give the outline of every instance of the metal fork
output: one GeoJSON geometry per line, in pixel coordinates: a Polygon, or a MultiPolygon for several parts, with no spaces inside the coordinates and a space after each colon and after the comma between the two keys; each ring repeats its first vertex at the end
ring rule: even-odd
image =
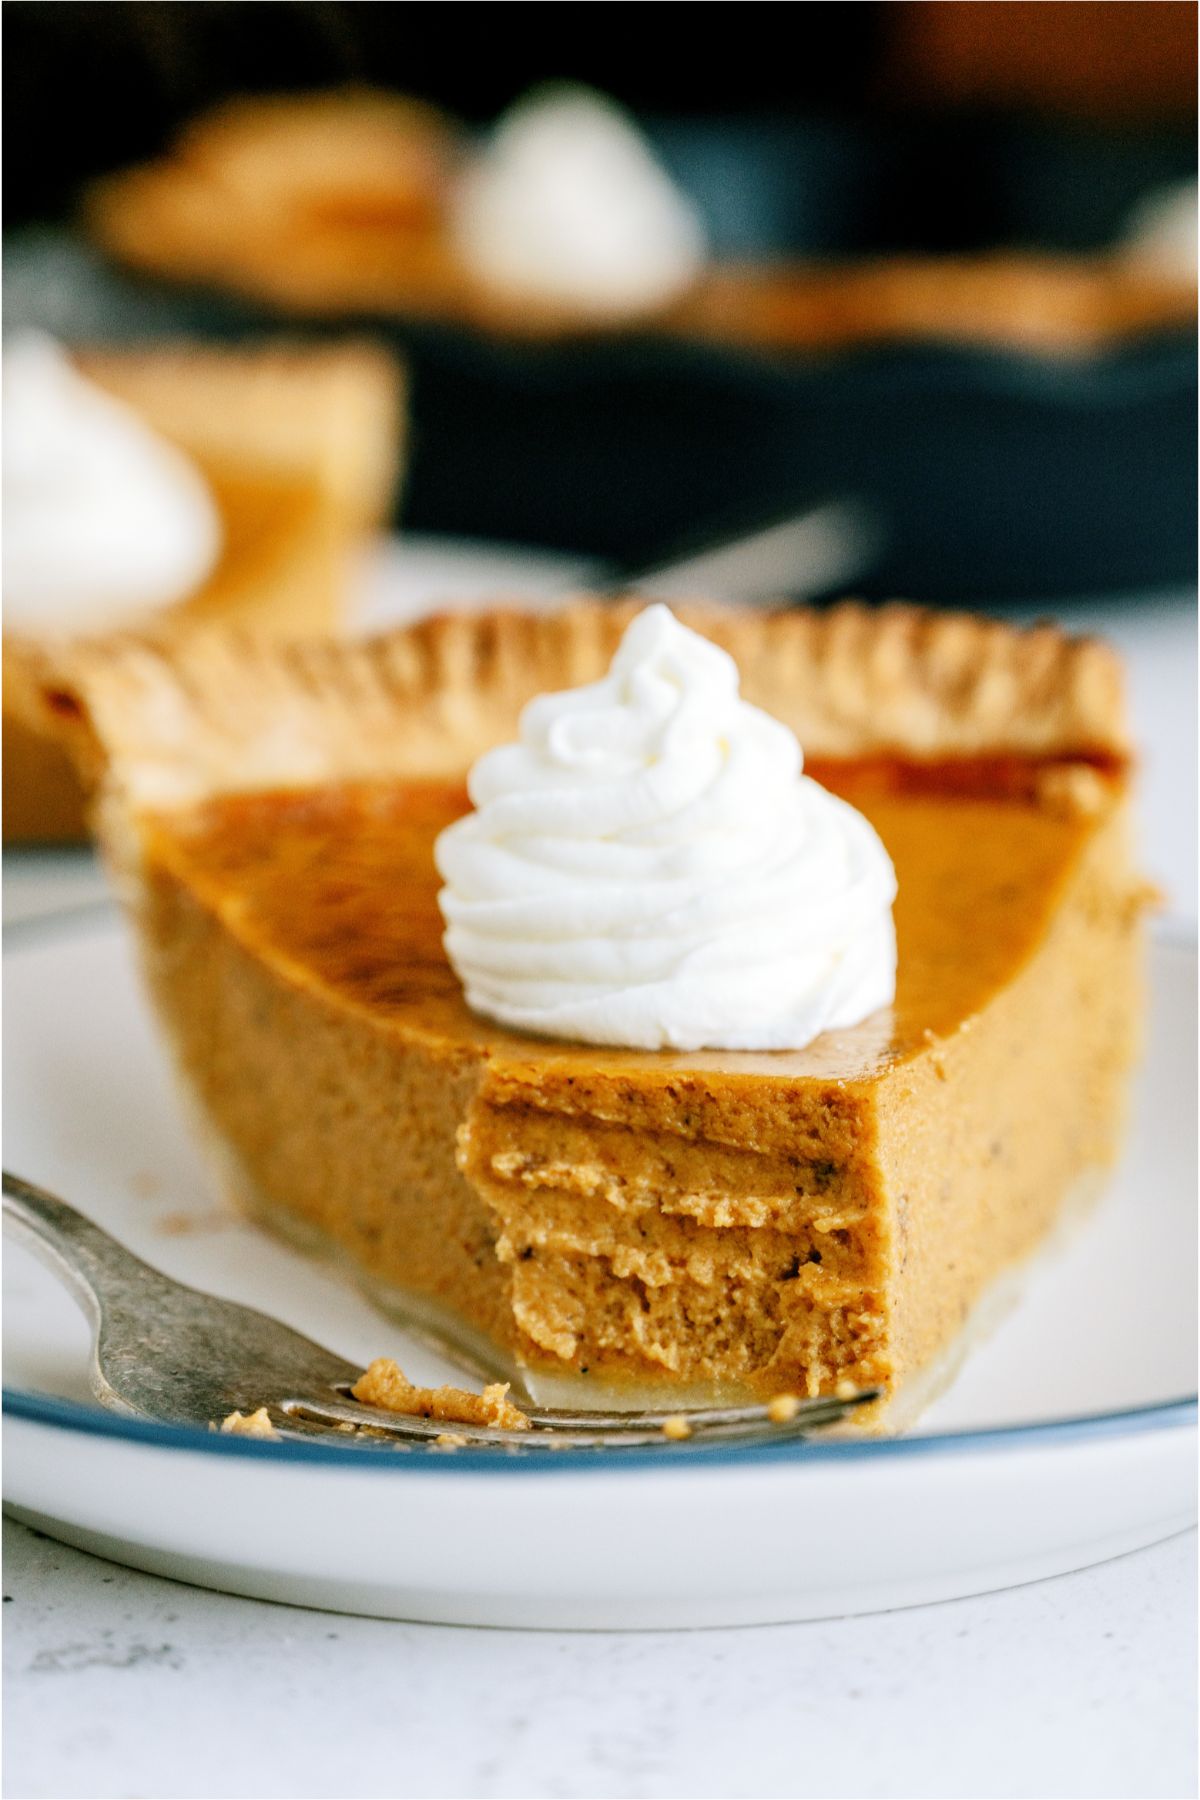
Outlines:
{"type": "Polygon", "coordinates": [[[66,1202],[44,1189],[4,1171],[4,1214],[72,1290],[94,1324],[90,1384],[101,1405],[135,1417],[201,1428],[216,1424],[234,1412],[265,1410],[280,1436],[383,1446],[432,1447],[440,1439],[507,1452],[564,1448],[671,1448],[682,1419],[689,1440],[743,1445],[799,1437],[839,1421],[878,1396],[873,1390],[799,1401],[777,1422],[764,1405],[672,1411],[577,1411],[525,1408],[531,1429],[517,1431],[399,1414],[355,1402],[349,1392],[362,1370],[256,1310],[202,1293],[154,1270],[66,1202]]]}

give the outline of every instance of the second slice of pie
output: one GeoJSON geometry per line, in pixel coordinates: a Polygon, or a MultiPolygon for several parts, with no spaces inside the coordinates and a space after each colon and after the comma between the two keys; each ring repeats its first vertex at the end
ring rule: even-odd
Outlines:
{"type": "MultiPolygon", "coordinates": [[[[85,386],[120,403],[162,443],[182,455],[208,493],[219,525],[219,551],[193,586],[150,608],[131,595],[115,608],[122,625],[156,628],[171,638],[202,624],[228,623],[271,638],[308,637],[342,629],[354,553],[365,532],[382,524],[394,499],[402,440],[402,374],[390,354],[365,342],[320,346],[282,340],[247,346],[177,343],[64,353],[47,344],[37,354],[61,361],[85,386]]],[[[71,841],[84,836],[83,797],[73,771],[44,724],[36,694],[44,647],[62,636],[59,599],[48,581],[45,608],[19,607],[7,569],[3,718],[5,842],[71,841]]],[[[44,511],[48,484],[56,489],[59,516],[51,529],[68,538],[79,531],[78,509],[89,499],[78,469],[66,470],[62,444],[40,451],[50,468],[24,486],[18,468],[5,504],[15,533],[23,508],[44,511]]],[[[28,432],[45,432],[36,407],[28,407],[5,446],[8,474],[18,467],[28,432]]],[[[122,564],[122,549],[111,536],[91,556],[100,580],[117,585],[109,563],[122,564]]],[[[145,535],[165,529],[146,500],[145,535]]]]}

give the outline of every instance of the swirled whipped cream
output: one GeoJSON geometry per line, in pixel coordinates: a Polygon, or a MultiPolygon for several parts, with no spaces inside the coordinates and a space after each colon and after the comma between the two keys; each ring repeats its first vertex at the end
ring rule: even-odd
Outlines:
{"type": "Polygon", "coordinates": [[[3,364],[3,603],[6,624],[33,630],[98,631],[191,594],[210,572],[220,551],[221,529],[217,508],[201,474],[179,450],[152,431],[136,412],[83,377],[56,341],[32,332],[5,346],[3,364]]]}
{"type": "Polygon", "coordinates": [[[566,85],[539,90],[512,109],[462,178],[452,212],[452,233],[463,261],[482,281],[512,296],[607,318],[634,315],[668,303],[692,282],[706,259],[706,239],[699,216],[656,159],[636,127],[617,106],[585,88],[566,85]]]}
{"type": "Polygon", "coordinates": [[[634,618],[603,681],[537,698],[522,713],[519,742],[486,753],[470,772],[469,793],[476,810],[442,832],[436,846],[447,952],[474,1010],[508,1026],[558,1038],[640,1048],[769,1050],[803,1047],[825,1030],[854,1025],[894,999],[896,948],[891,909],[896,889],[894,871],[879,837],[861,814],[802,773],[802,750],[789,728],[739,698],[737,666],[728,655],[655,604],[634,618]]]}

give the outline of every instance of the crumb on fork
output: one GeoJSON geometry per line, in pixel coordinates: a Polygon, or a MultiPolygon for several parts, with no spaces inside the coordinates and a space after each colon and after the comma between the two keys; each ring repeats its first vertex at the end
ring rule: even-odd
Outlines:
{"type": "Polygon", "coordinates": [[[507,1398],[509,1383],[490,1384],[479,1394],[449,1386],[430,1389],[412,1385],[392,1358],[377,1358],[351,1388],[352,1397],[361,1403],[376,1406],[384,1410],[451,1423],[462,1423],[511,1430],[527,1430],[531,1421],[507,1398]]]}
{"type": "Polygon", "coordinates": [[[675,1414],[664,1419],[661,1429],[664,1436],[669,1439],[676,1441],[687,1440],[692,1434],[691,1426],[683,1414],[675,1414]]]}
{"type": "Polygon", "coordinates": [[[236,1409],[223,1419],[219,1428],[220,1433],[263,1439],[278,1439],[280,1435],[272,1424],[266,1406],[260,1406],[255,1412],[244,1415],[236,1409]]]}
{"type": "Polygon", "coordinates": [[[800,1407],[800,1400],[797,1395],[790,1393],[780,1393],[771,1397],[766,1406],[767,1415],[772,1424],[786,1424],[795,1419],[800,1407]]]}

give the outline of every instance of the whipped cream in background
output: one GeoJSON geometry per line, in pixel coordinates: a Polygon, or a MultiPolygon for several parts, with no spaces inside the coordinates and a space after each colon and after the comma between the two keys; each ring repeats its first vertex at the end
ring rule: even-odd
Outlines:
{"type": "Polygon", "coordinates": [[[91,631],[126,622],[142,611],[180,601],[196,589],[214,567],[222,544],[218,509],[200,473],[176,447],[157,436],[136,412],[83,377],[54,339],[32,332],[5,343],[3,362],[3,604],[5,625],[19,629],[91,631]]]}
{"type": "Polygon", "coordinates": [[[1197,181],[1189,180],[1154,189],[1137,203],[1127,221],[1121,248],[1125,260],[1135,262],[1163,279],[1191,283],[1196,281],[1199,243],[1197,181]]]}
{"type": "Polygon", "coordinates": [[[602,316],[634,315],[668,303],[691,284],[706,260],[706,241],[699,215],[665,172],[630,118],[616,105],[585,88],[565,85],[540,89],[511,109],[463,177],[453,208],[452,230],[461,258],[481,280],[512,295],[602,316]]]}
{"type": "Polygon", "coordinates": [[[447,952],[474,1010],[509,1026],[555,1037],[639,1048],[772,1050],[804,1047],[823,1031],[855,1024],[893,1000],[895,988],[894,870],[876,832],[858,811],[803,775],[801,749],[790,729],[739,698],[737,666],[729,656],[656,604],[634,618],[603,681],[533,700],[521,715],[520,742],[490,751],[475,764],[468,786],[476,810],[442,832],[436,847],[447,952]]]}

